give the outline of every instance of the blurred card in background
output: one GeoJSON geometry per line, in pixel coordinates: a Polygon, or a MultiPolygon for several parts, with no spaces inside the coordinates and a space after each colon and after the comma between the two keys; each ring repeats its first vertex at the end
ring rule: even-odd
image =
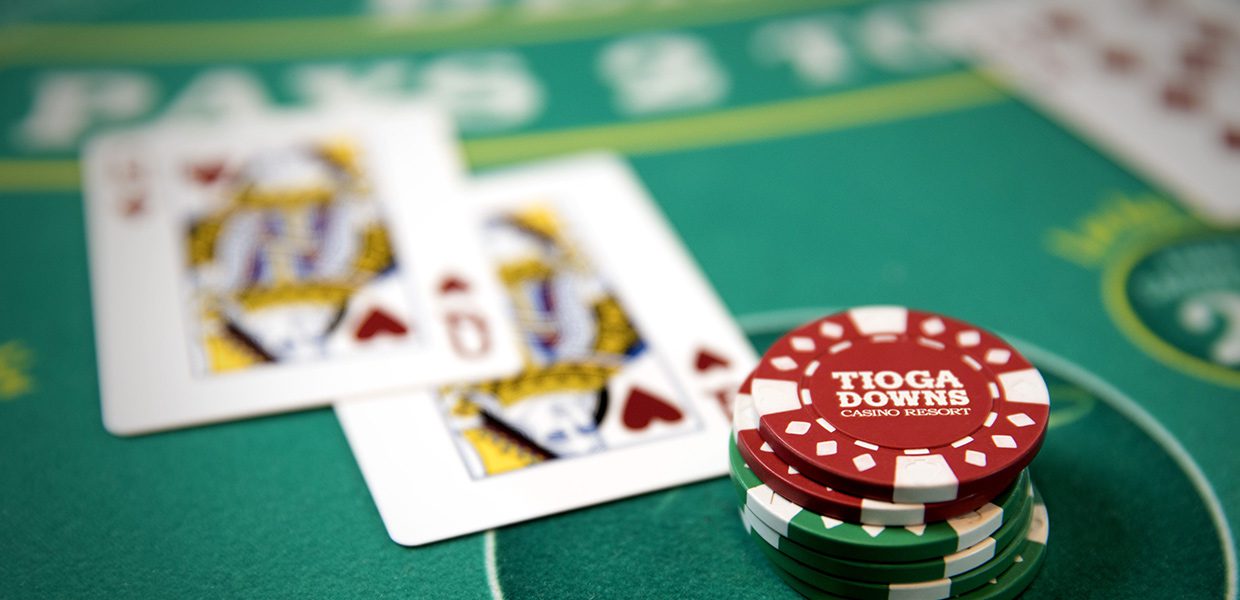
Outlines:
{"type": "Polygon", "coordinates": [[[727,442],[727,401],[755,360],[749,345],[628,167],[617,159],[599,155],[552,162],[482,177],[470,197],[481,209],[485,246],[505,288],[505,299],[523,337],[521,371],[514,376],[458,386],[345,402],[335,407],[391,538],[405,546],[420,544],[722,474],[727,466],[719,447],[727,442]]]}
{"type": "Polygon", "coordinates": [[[335,399],[410,386],[439,384],[511,373],[518,365],[515,331],[503,312],[496,278],[484,262],[476,228],[459,200],[462,172],[451,127],[436,114],[418,109],[375,108],[362,112],[306,112],[212,125],[177,124],[101,137],[86,151],[85,166],[98,351],[105,425],[113,433],[124,435],[321,405],[335,399]]]}
{"type": "Polygon", "coordinates": [[[1240,224],[1240,16],[1240,6],[1214,1],[1105,0],[1080,2],[1053,0],[1017,1],[968,1],[943,4],[931,23],[939,40],[967,53],[1010,80],[1026,95],[1164,186],[1199,215],[1222,225],[1240,224]]]}

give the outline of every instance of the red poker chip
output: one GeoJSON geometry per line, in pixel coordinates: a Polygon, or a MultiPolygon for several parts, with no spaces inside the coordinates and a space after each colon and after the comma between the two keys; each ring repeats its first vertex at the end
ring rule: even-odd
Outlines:
{"type": "Polygon", "coordinates": [[[1049,413],[1049,394],[1040,373],[1010,345],[980,328],[941,315],[892,306],[859,307],[816,320],[791,331],[770,347],[752,374],[751,391],[761,436],[779,457],[808,478],[850,494],[900,503],[947,502],[1003,488],[999,482],[1010,482],[1035,456],[1044,436],[1049,413]]]}
{"type": "MultiPolygon", "coordinates": [[[[997,488],[954,501],[927,504],[913,503],[896,503],[857,497],[822,485],[805,477],[781,459],[765,441],[754,426],[756,422],[747,423],[741,412],[737,412],[732,424],[737,448],[751,470],[770,488],[784,498],[801,507],[815,513],[848,522],[884,526],[906,526],[947,520],[981,508],[1010,485],[1010,481],[1001,482],[997,488]]],[[[737,403],[752,406],[749,384],[751,380],[747,379],[739,390],[737,403]]]]}

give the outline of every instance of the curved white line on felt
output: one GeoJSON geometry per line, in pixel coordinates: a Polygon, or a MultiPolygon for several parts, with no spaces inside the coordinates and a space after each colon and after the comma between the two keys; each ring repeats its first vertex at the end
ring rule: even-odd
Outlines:
{"type": "Polygon", "coordinates": [[[503,600],[504,596],[499,580],[495,548],[496,544],[495,529],[490,529],[485,532],[484,537],[484,562],[488,586],[491,593],[491,597],[495,600],[503,600]]]}

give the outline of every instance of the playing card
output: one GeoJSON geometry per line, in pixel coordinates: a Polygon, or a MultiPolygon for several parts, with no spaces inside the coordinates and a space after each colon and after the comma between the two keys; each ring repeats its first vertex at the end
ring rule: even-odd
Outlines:
{"type": "Polygon", "coordinates": [[[99,365],[104,422],[111,433],[126,435],[326,404],[335,399],[412,386],[430,385],[504,375],[520,366],[515,328],[505,315],[497,280],[485,261],[474,221],[458,197],[464,177],[448,123],[433,113],[415,108],[372,108],[366,111],[286,114],[207,128],[183,124],[98,138],[85,152],[85,171],[99,365]]]}
{"type": "Polygon", "coordinates": [[[484,244],[503,286],[508,310],[522,335],[522,368],[514,376],[337,404],[336,411],[391,537],[400,544],[416,545],[717,475],[726,472],[727,401],[756,361],[751,348],[628,167],[616,158],[593,154],[489,175],[478,180],[470,197],[482,212],[478,226],[484,233],[484,244]]]}
{"type": "Polygon", "coordinates": [[[1196,213],[1221,225],[1240,224],[1240,204],[1235,191],[1240,188],[1240,10],[1235,5],[1207,0],[1099,0],[1090,2],[997,0],[947,3],[931,14],[930,27],[941,42],[977,58],[1032,99],[1167,188],[1196,213]]]}

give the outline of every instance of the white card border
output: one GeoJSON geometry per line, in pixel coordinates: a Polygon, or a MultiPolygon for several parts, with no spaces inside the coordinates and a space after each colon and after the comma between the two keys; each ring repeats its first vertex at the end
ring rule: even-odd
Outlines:
{"type": "MultiPolygon", "coordinates": [[[[459,201],[465,175],[449,120],[425,107],[374,107],[363,110],[303,111],[207,126],[184,124],[110,134],[95,139],[85,151],[86,208],[89,231],[93,306],[104,425],[114,435],[131,435],[325,405],[337,398],[511,373],[520,367],[515,329],[504,314],[499,287],[483,255],[469,206],[459,201]],[[386,203],[383,208],[412,301],[421,320],[422,345],[328,360],[266,366],[242,372],[200,376],[193,373],[188,345],[180,253],[170,212],[151,202],[152,212],[141,224],[116,218],[114,201],[108,194],[103,155],[138,142],[157,154],[162,147],[186,136],[222,136],[261,127],[286,127],[300,132],[359,128],[389,149],[375,156],[376,186],[406,190],[409,197],[386,203]],[[434,291],[442,276],[461,273],[474,283],[475,309],[493,324],[492,354],[471,363],[448,355],[448,335],[438,315],[434,291]],[[413,213],[419,199],[434,203],[434,219],[416,218],[413,213]]],[[[159,190],[161,167],[155,162],[152,188],[159,190]]]]}
{"type": "MultiPolygon", "coordinates": [[[[425,392],[376,397],[338,404],[335,409],[391,538],[402,545],[414,546],[724,474],[727,468],[726,446],[731,425],[715,398],[690,390],[689,396],[703,427],[690,433],[579,458],[555,461],[518,471],[475,480],[468,473],[431,395],[425,392]]],[[[730,372],[739,380],[756,361],[753,350],[625,163],[609,155],[586,155],[488,175],[479,179],[472,196],[484,209],[544,197],[577,225],[582,219],[609,226],[592,228],[580,241],[647,338],[659,338],[653,347],[669,358],[674,376],[683,382],[691,370],[690,357],[704,344],[734,357],[730,372]],[[620,241],[639,242],[641,251],[628,254],[590,252],[589,246],[614,244],[620,241]],[[677,290],[693,291],[665,299],[651,293],[670,281],[677,290]],[[635,240],[624,240],[635,226],[642,236],[635,240]]]]}
{"type": "MultiPolygon", "coordinates": [[[[1206,222],[1225,227],[1240,226],[1240,203],[1234,200],[1240,169],[1226,169],[1226,149],[1207,147],[1211,139],[1201,136],[1197,124],[1183,120],[1176,126],[1177,115],[1169,114],[1164,122],[1150,122],[1147,118],[1152,109],[1145,94],[1127,94],[1124,85],[1111,82],[1107,78],[1077,74],[1062,81],[1052,81],[1029,67],[1026,51],[1003,34],[1028,24],[1036,10],[1051,3],[1013,0],[954,0],[930,6],[927,25],[939,44],[981,64],[979,71],[993,82],[1025,100],[1156,190],[1164,192],[1190,213],[1206,222]],[[1007,29],[997,33],[996,23],[1007,29]],[[1169,160],[1168,153],[1179,154],[1169,160]]],[[[1229,5],[1208,0],[1186,0],[1185,8],[1197,10],[1216,20],[1240,27],[1240,11],[1229,5]]]]}

